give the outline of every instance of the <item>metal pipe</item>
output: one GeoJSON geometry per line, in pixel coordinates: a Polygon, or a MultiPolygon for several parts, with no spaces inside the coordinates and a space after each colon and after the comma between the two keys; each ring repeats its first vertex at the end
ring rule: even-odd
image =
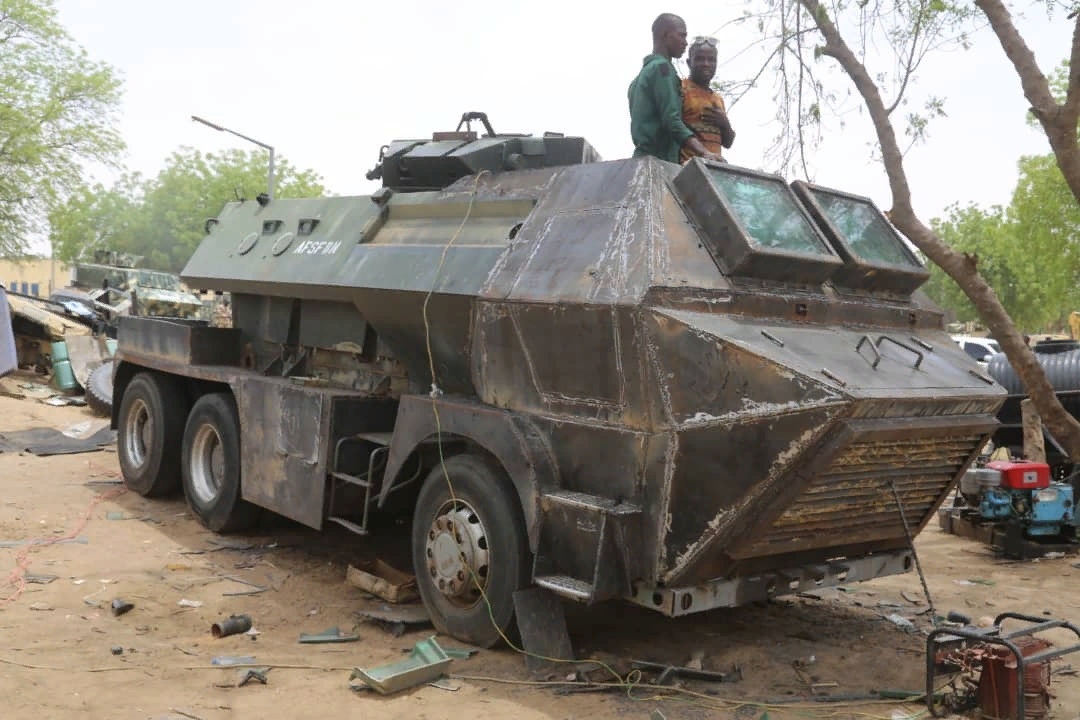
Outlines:
{"type": "Polygon", "coordinates": [[[238,132],[211,122],[198,116],[192,115],[191,119],[219,131],[229,133],[268,150],[269,154],[268,183],[268,196],[271,201],[274,197],[274,181],[275,151],[273,146],[250,137],[238,132]]]}

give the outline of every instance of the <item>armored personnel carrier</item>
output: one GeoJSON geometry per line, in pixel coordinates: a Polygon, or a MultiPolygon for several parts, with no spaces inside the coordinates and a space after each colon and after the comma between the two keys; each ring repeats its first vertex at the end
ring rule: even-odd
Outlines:
{"type": "Polygon", "coordinates": [[[419,591],[439,631],[488,647],[514,626],[514,591],[536,585],[583,604],[621,599],[676,616],[912,570],[912,542],[994,430],[1005,392],[949,339],[941,313],[918,289],[929,275],[870,199],[732,165],[694,160],[683,167],[644,157],[603,162],[581,137],[478,134],[460,126],[453,132],[388,144],[371,176],[383,184],[372,196],[245,201],[226,205],[181,274],[187,285],[232,294],[232,328],[194,321],[122,317],[114,383],[114,424],[125,482],[144,496],[183,490],[193,514],[212,531],[241,531],[267,510],[317,529],[332,523],[366,534],[382,512],[411,512],[411,550],[419,591]]]}

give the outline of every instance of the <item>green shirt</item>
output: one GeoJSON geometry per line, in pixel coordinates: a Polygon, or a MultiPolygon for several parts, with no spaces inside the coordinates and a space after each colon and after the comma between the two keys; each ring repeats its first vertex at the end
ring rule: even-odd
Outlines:
{"type": "Polygon", "coordinates": [[[677,163],[682,145],[695,134],[682,121],[682,100],[681,83],[673,66],[669,59],[659,54],[650,54],[644,58],[642,69],[629,86],[628,95],[631,120],[631,135],[635,148],[634,157],[652,155],[666,161],[677,163]]]}

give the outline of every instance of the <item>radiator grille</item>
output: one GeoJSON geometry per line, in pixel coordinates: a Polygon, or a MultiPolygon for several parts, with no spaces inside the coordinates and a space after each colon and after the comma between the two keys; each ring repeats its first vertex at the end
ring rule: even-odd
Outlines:
{"type": "Polygon", "coordinates": [[[773,525],[768,534],[755,543],[746,555],[753,556],[853,544],[862,542],[905,537],[902,523],[888,480],[892,479],[901,498],[909,524],[915,529],[933,509],[935,502],[982,439],[981,435],[949,436],[900,440],[870,440],[853,443],[823,472],[817,476],[808,489],[773,525]]]}

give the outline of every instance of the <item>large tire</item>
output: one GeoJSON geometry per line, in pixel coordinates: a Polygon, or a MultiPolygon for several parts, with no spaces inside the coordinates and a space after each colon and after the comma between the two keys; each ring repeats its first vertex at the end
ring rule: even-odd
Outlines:
{"type": "Polygon", "coordinates": [[[513,593],[528,584],[530,573],[528,544],[523,513],[508,478],[495,463],[480,455],[466,454],[448,458],[445,462],[446,476],[441,465],[436,466],[426,478],[415,505],[412,529],[412,555],[418,590],[435,626],[440,632],[480,647],[492,648],[505,638],[513,640],[516,633],[513,593]],[[446,477],[449,476],[458,505],[454,509],[446,477]],[[483,585],[483,595],[473,581],[475,576],[483,585]],[[460,560],[463,554],[472,571],[460,560]]]}
{"type": "Polygon", "coordinates": [[[111,416],[112,408],[112,396],[113,392],[112,379],[114,362],[110,360],[95,369],[88,378],[85,390],[85,400],[92,411],[101,416],[111,416]]]}
{"type": "Polygon", "coordinates": [[[174,493],[180,485],[180,436],[183,430],[185,417],[185,399],[179,387],[168,376],[142,371],[134,377],[125,389],[118,416],[118,431],[117,444],[118,458],[125,484],[143,497],[159,497],[174,493]]]}
{"type": "Polygon", "coordinates": [[[183,435],[181,463],[184,494],[191,511],[206,528],[221,533],[242,531],[255,525],[259,518],[259,508],[241,499],[241,466],[239,418],[233,397],[228,393],[210,393],[202,396],[194,405],[189,415],[183,435]]]}

